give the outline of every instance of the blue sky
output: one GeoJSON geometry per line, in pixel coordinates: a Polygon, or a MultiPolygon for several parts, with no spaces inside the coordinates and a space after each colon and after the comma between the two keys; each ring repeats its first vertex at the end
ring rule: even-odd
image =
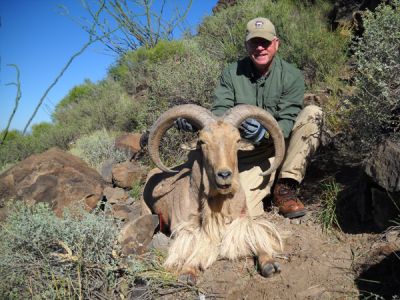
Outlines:
{"type": "MultiPolygon", "coordinates": [[[[67,7],[71,16],[76,18],[85,17],[86,13],[79,0],[0,0],[0,16],[1,20],[0,33],[0,129],[4,129],[14,106],[16,93],[16,87],[7,83],[16,82],[16,70],[6,65],[13,64],[19,66],[22,95],[17,112],[11,124],[11,129],[23,130],[41,97],[63,68],[71,56],[77,52],[88,40],[88,34],[75,22],[71,18],[60,13],[59,4],[67,7]]],[[[36,124],[44,121],[51,122],[51,113],[56,105],[74,86],[83,83],[86,78],[94,82],[105,78],[107,70],[116,60],[116,55],[109,51],[108,52],[102,44],[98,43],[92,45],[81,55],[74,60],[72,64],[48,95],[32,123],[36,124]]],[[[195,32],[197,26],[205,16],[210,15],[216,0],[193,0],[185,26],[195,32]]],[[[172,0],[166,2],[182,3],[186,1],[172,0]]]]}

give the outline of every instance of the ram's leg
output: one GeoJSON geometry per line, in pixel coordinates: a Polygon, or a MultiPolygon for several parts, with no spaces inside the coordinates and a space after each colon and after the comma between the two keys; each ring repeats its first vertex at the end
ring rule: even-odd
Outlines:
{"type": "Polygon", "coordinates": [[[268,277],[272,275],[281,271],[281,269],[279,263],[274,260],[270,255],[263,251],[259,251],[258,254],[258,263],[260,271],[260,274],[265,277],[268,277]]]}
{"type": "Polygon", "coordinates": [[[173,233],[174,239],[170,247],[168,256],[165,265],[168,269],[177,271],[181,274],[182,280],[187,282],[195,280],[199,271],[208,267],[218,258],[218,244],[211,241],[207,235],[201,229],[198,224],[194,223],[186,222],[179,225],[175,232],[173,233]]]}
{"type": "Polygon", "coordinates": [[[179,281],[191,285],[195,285],[197,281],[198,275],[200,270],[198,268],[191,266],[184,266],[181,271],[179,277],[179,281]]]}

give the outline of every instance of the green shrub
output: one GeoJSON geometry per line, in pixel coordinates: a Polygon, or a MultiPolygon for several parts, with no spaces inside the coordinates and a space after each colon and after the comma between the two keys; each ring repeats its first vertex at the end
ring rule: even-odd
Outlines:
{"type": "Polygon", "coordinates": [[[206,53],[200,49],[196,42],[187,40],[185,43],[185,47],[187,54],[178,58],[174,57],[152,65],[151,68],[153,76],[151,81],[149,82],[150,92],[149,96],[160,101],[166,101],[171,106],[186,103],[194,103],[206,107],[210,107],[212,97],[222,66],[219,62],[214,60],[206,53]]]}
{"type": "Polygon", "coordinates": [[[121,83],[128,94],[132,95],[146,88],[148,80],[151,80],[151,73],[149,70],[149,65],[165,62],[167,60],[184,56],[186,52],[183,41],[170,41],[160,40],[154,48],[147,48],[143,47],[134,51],[130,51],[121,56],[116,64],[110,68],[108,75],[115,80],[121,83]]]}
{"type": "Polygon", "coordinates": [[[105,160],[111,159],[115,162],[121,162],[126,160],[130,158],[128,153],[117,149],[115,146],[115,140],[116,134],[113,134],[103,129],[81,137],[76,140],[73,146],[70,151],[73,154],[81,158],[85,161],[91,166],[98,169],[105,160]]]}
{"type": "Polygon", "coordinates": [[[1,224],[0,233],[0,299],[133,299],[136,282],[142,290],[145,286],[145,299],[157,299],[168,293],[178,292],[190,292],[187,297],[192,298],[196,296],[196,289],[187,284],[179,283],[174,275],[166,271],[162,266],[165,259],[165,254],[154,250],[139,256],[121,257],[117,240],[121,224],[115,222],[111,215],[110,208],[106,204],[105,211],[98,210],[94,213],[89,213],[79,208],[74,208],[74,214],[66,211],[62,219],[57,217],[45,203],[39,203],[29,207],[20,200],[9,205],[9,215],[5,222],[1,224]]]}
{"type": "Polygon", "coordinates": [[[108,288],[113,284],[114,277],[112,272],[116,264],[115,260],[112,255],[117,235],[117,227],[111,217],[107,213],[90,214],[82,210],[77,214],[66,213],[63,219],[56,217],[49,207],[43,203],[29,207],[21,202],[15,202],[6,222],[2,225],[0,232],[0,253],[0,299],[74,299],[81,298],[89,299],[100,293],[106,293],[108,288]]]}
{"type": "Polygon", "coordinates": [[[70,127],[45,123],[40,123],[40,124],[32,126],[32,133],[27,135],[15,134],[10,135],[10,138],[7,137],[6,142],[2,145],[0,145],[0,169],[5,169],[5,165],[9,166],[22,160],[33,154],[40,153],[47,150],[52,147],[58,147],[64,150],[68,148],[70,144],[79,134],[74,128],[70,127]]]}
{"type": "Polygon", "coordinates": [[[400,142],[400,76],[400,50],[400,1],[396,0],[390,5],[381,5],[373,12],[367,12],[363,20],[365,30],[362,37],[358,39],[354,47],[357,72],[355,79],[356,95],[350,99],[351,103],[349,117],[350,148],[352,153],[357,157],[363,158],[384,139],[389,138],[395,141],[400,142]]]}
{"type": "Polygon", "coordinates": [[[19,161],[24,159],[30,155],[36,152],[36,146],[31,136],[25,136],[21,134],[19,135],[14,135],[12,139],[7,139],[5,143],[0,146],[0,168],[4,170],[6,165],[9,166],[19,161]]]}
{"type": "Polygon", "coordinates": [[[73,129],[79,134],[85,134],[95,130],[99,130],[104,128],[108,130],[119,131],[132,131],[136,126],[136,116],[140,108],[141,103],[132,100],[118,83],[112,80],[104,80],[94,86],[89,93],[83,95],[72,105],[67,108],[60,109],[56,109],[53,115],[55,124],[73,129]]]}
{"type": "Polygon", "coordinates": [[[53,125],[53,124],[46,122],[42,122],[37,124],[32,125],[31,130],[31,135],[34,137],[38,137],[38,138],[46,134],[52,129],[53,125]]]}
{"type": "Polygon", "coordinates": [[[67,110],[78,103],[81,99],[86,97],[89,96],[95,86],[96,85],[89,80],[85,80],[83,84],[73,87],[69,92],[57,105],[55,109],[57,115],[58,111],[67,110]]]}

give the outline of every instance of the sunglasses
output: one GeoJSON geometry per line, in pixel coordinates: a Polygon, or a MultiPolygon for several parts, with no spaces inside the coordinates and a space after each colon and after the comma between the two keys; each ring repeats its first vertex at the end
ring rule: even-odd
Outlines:
{"type": "Polygon", "coordinates": [[[274,41],[270,41],[263,39],[252,39],[247,42],[247,46],[251,49],[255,49],[260,46],[264,48],[268,48],[272,43],[274,41]]]}

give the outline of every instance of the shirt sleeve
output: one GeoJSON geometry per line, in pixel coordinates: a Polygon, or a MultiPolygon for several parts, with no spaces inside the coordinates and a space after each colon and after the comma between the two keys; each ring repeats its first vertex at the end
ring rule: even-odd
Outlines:
{"type": "Polygon", "coordinates": [[[299,72],[294,76],[287,83],[287,87],[285,87],[278,105],[278,114],[277,119],[278,123],[282,130],[285,138],[288,138],[290,134],[296,119],[299,113],[303,109],[305,87],[304,80],[302,74],[299,72]]]}
{"type": "Polygon", "coordinates": [[[228,66],[223,72],[220,78],[219,84],[216,88],[214,94],[213,104],[211,108],[212,113],[217,116],[221,116],[229,109],[233,107],[235,102],[234,100],[235,96],[233,84],[231,77],[228,66]]]}

